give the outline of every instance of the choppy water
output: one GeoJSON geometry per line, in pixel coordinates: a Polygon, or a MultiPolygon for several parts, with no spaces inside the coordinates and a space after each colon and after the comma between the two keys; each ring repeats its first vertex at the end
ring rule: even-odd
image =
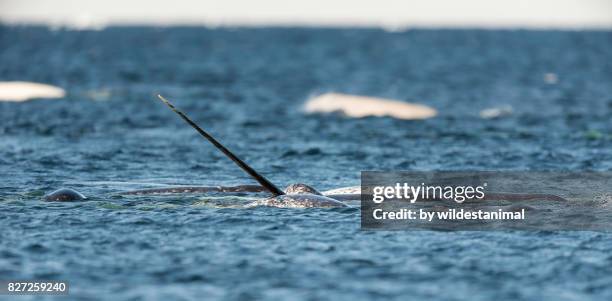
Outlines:
{"type": "Polygon", "coordinates": [[[0,27],[0,80],[23,80],[55,84],[68,90],[67,99],[0,104],[0,278],[70,280],[72,299],[144,300],[237,299],[370,300],[380,298],[406,299],[475,300],[607,300],[612,298],[612,235],[598,232],[360,232],[358,209],[242,209],[210,206],[206,197],[116,197],[111,192],[149,187],[153,184],[228,185],[253,183],[152,96],[162,92],[279,186],[300,181],[322,189],[359,184],[359,171],[375,169],[408,170],[612,170],[612,32],[429,30],[394,32],[370,29],[294,29],[110,28],[100,31],[68,31],[34,27],[0,27]],[[403,121],[386,118],[347,119],[340,116],[307,116],[299,108],[309,96],[330,91],[378,96],[423,103],[438,108],[441,116],[425,121],[403,121]],[[59,187],[73,187],[90,197],[92,201],[68,204],[40,202],[41,195],[59,187]],[[512,116],[489,120],[478,117],[481,109],[512,106],[512,116]]]}

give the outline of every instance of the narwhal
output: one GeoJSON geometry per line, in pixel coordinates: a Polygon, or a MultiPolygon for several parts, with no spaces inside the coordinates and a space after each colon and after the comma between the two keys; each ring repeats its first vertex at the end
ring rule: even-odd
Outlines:
{"type": "MultiPolygon", "coordinates": [[[[294,208],[323,207],[349,207],[348,205],[334,198],[326,196],[321,193],[309,185],[298,183],[287,186],[284,191],[280,189],[265,177],[250,166],[217,140],[210,134],[195,123],[184,113],[178,109],[169,101],[162,96],[158,94],[159,99],[191,126],[203,137],[230,159],[244,171],[261,185],[220,186],[212,187],[203,186],[187,187],[176,187],[156,189],[150,189],[131,191],[118,194],[123,195],[147,195],[177,193],[233,192],[269,192],[273,197],[255,201],[247,205],[247,207],[260,206],[268,206],[294,208]]],[[[44,196],[44,200],[49,201],[75,201],[84,200],[87,198],[77,191],[67,188],[62,188],[44,196]]],[[[351,194],[338,195],[350,199],[359,199],[359,195],[351,194]]]]}
{"type": "Polygon", "coordinates": [[[219,142],[211,135],[191,120],[188,116],[178,109],[169,101],[162,96],[158,95],[159,99],[199,133],[203,137],[230,159],[244,171],[255,180],[266,190],[273,195],[272,197],[252,203],[250,206],[259,206],[292,207],[348,207],[348,205],[335,199],[325,196],[313,188],[305,184],[293,184],[288,186],[284,191],[280,189],[266,178],[238,157],[231,151],[219,142]]]}
{"type": "MultiPolygon", "coordinates": [[[[330,190],[323,193],[308,185],[300,183],[291,184],[283,190],[280,189],[265,177],[250,166],[193,121],[184,113],[173,105],[170,101],[158,94],[158,98],[215,147],[261,185],[217,186],[189,186],[147,189],[123,192],[119,195],[149,195],[162,194],[187,193],[227,192],[231,193],[250,192],[269,192],[271,197],[249,203],[246,207],[261,206],[267,206],[291,208],[326,207],[350,207],[342,201],[351,200],[360,200],[361,192],[359,187],[352,187],[330,190]]],[[[541,194],[529,193],[525,194],[515,193],[487,193],[484,200],[502,200],[517,201],[540,200],[566,201],[564,198],[550,194],[541,194]]],[[[77,201],[87,198],[75,190],[63,188],[53,192],[43,198],[48,201],[77,201]]]]}

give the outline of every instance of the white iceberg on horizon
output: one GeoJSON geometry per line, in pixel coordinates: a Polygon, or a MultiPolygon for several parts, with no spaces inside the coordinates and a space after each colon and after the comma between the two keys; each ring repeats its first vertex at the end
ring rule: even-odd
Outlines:
{"type": "Polygon", "coordinates": [[[37,98],[63,98],[66,94],[63,89],[55,86],[45,84],[30,82],[14,81],[0,82],[0,101],[4,101],[21,102],[37,98]]]}
{"type": "Polygon", "coordinates": [[[358,118],[370,116],[383,117],[387,116],[399,119],[410,120],[417,120],[430,118],[437,115],[437,111],[430,107],[424,105],[404,102],[396,100],[336,93],[328,93],[309,99],[304,106],[304,110],[308,113],[326,113],[339,112],[349,117],[353,117],[358,118]]]}

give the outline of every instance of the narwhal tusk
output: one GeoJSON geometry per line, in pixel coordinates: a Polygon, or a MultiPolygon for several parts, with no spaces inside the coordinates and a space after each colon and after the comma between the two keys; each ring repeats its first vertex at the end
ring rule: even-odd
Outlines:
{"type": "Polygon", "coordinates": [[[196,124],[181,111],[176,108],[175,106],[162,96],[158,95],[161,101],[165,103],[168,107],[176,113],[191,126],[202,136],[206,139],[235,163],[243,170],[252,177],[265,188],[271,193],[275,196],[284,195],[285,193],[263,176],[256,171],[225,147],[212,136],[201,128],[196,124]]]}

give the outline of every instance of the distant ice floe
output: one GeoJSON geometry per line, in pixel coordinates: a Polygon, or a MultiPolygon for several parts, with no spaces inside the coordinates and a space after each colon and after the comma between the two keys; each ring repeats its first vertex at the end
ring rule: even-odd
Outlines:
{"type": "Polygon", "coordinates": [[[305,113],[326,113],[339,112],[347,116],[357,118],[371,116],[383,117],[384,116],[407,120],[415,120],[431,118],[437,115],[437,111],[430,107],[423,105],[403,102],[395,100],[335,93],[328,93],[309,99],[304,106],[305,113]]]}
{"type": "Polygon", "coordinates": [[[65,91],[61,88],[45,84],[29,82],[12,81],[10,82],[0,82],[0,101],[5,101],[20,102],[37,98],[63,98],[65,95],[65,91]]]}
{"type": "Polygon", "coordinates": [[[511,115],[513,111],[512,107],[508,105],[499,107],[492,108],[488,108],[481,111],[480,112],[480,117],[486,119],[492,119],[499,118],[511,115]]]}
{"type": "Polygon", "coordinates": [[[548,84],[554,85],[552,84],[557,84],[559,80],[558,75],[554,73],[545,73],[543,77],[544,81],[548,84]]]}

